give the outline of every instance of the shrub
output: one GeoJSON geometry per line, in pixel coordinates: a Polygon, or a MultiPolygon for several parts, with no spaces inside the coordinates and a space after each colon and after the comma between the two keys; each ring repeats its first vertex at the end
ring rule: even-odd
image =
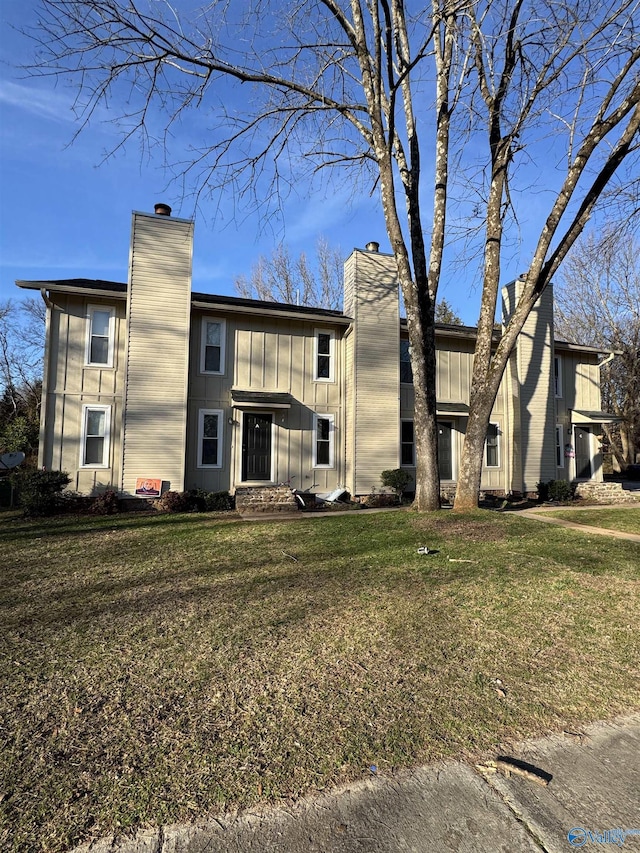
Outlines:
{"type": "Polygon", "coordinates": [[[155,505],[158,510],[170,513],[177,513],[190,511],[192,504],[190,496],[188,492],[167,491],[160,498],[155,505]]]}
{"type": "Polygon", "coordinates": [[[229,511],[235,509],[235,499],[227,492],[222,491],[220,492],[211,492],[206,495],[205,500],[205,506],[207,511],[229,511]]]}
{"type": "Polygon", "coordinates": [[[413,479],[411,475],[404,469],[400,468],[396,469],[391,469],[383,471],[381,475],[381,481],[383,486],[394,489],[400,503],[402,500],[402,495],[406,488],[413,479]]]}
{"type": "Polygon", "coordinates": [[[24,515],[33,517],[51,515],[63,509],[65,505],[65,499],[62,493],[64,489],[70,482],[70,477],[66,472],[41,470],[19,472],[13,475],[13,480],[18,496],[18,505],[22,508],[24,515]]]}
{"type": "Polygon", "coordinates": [[[119,499],[117,494],[114,490],[108,489],[93,498],[90,504],[89,511],[94,514],[99,515],[111,515],[119,512],[119,499]]]}
{"type": "Polygon", "coordinates": [[[551,480],[547,482],[538,482],[537,487],[538,497],[540,501],[567,501],[572,499],[573,495],[573,489],[571,485],[564,480],[551,480]]]}

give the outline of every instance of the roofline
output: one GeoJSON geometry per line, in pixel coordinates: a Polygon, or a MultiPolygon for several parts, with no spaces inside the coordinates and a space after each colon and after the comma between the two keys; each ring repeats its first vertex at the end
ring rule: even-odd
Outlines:
{"type": "Polygon", "coordinates": [[[615,350],[609,347],[596,347],[568,342],[559,340],[555,340],[554,345],[556,349],[568,351],[577,351],[591,353],[598,355],[608,354],[612,352],[616,355],[620,355],[624,354],[620,350],[615,350]]]}
{"type": "MultiPolygon", "coordinates": [[[[335,310],[250,299],[239,297],[192,292],[191,297],[191,307],[208,310],[221,310],[227,312],[257,314],[264,316],[286,316],[293,319],[311,320],[315,319],[347,326],[353,321],[341,312],[335,310]]],[[[21,288],[41,291],[46,290],[53,293],[84,294],[125,300],[127,295],[127,284],[102,280],[78,279],[65,279],[61,280],[37,281],[16,280],[16,285],[21,288]]]]}
{"type": "MultiPolygon", "coordinates": [[[[277,317],[285,316],[292,319],[309,320],[316,319],[348,327],[353,319],[339,311],[328,309],[228,296],[193,292],[191,296],[191,307],[203,310],[214,310],[277,317]]],[[[73,294],[84,293],[96,297],[115,298],[125,300],[127,295],[127,283],[79,278],[71,279],[40,281],[15,280],[16,286],[25,289],[73,294]]],[[[471,340],[477,338],[477,328],[463,325],[437,323],[435,329],[439,336],[463,338],[471,340]]],[[[559,350],[592,353],[598,355],[607,354],[611,352],[620,355],[620,351],[605,347],[595,347],[558,340],[554,340],[554,347],[559,350]]],[[[500,329],[494,329],[493,340],[498,341],[502,335],[500,329]]],[[[407,318],[400,318],[400,329],[407,329],[407,318]]]]}

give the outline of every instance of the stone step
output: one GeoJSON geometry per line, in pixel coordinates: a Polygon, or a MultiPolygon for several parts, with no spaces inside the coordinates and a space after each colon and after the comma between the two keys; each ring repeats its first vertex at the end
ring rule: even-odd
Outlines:
{"type": "Polygon", "coordinates": [[[254,486],[237,488],[235,493],[236,503],[236,510],[241,514],[276,514],[297,512],[300,508],[289,486],[254,486]]]}

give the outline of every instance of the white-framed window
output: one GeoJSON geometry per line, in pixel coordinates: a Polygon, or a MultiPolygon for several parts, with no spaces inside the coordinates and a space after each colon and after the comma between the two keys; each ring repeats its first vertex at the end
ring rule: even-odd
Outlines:
{"type": "Polygon", "coordinates": [[[314,381],[334,382],[335,343],[335,334],[332,330],[316,329],[314,335],[314,381]]]}
{"type": "Polygon", "coordinates": [[[485,448],[485,461],[486,467],[495,468],[500,466],[500,444],[499,440],[500,432],[500,428],[498,423],[489,423],[487,433],[485,448]]]}
{"type": "Polygon", "coordinates": [[[222,462],[223,414],[222,410],[200,409],[198,420],[198,452],[197,467],[202,468],[222,468],[222,462]]]}
{"type": "Polygon", "coordinates": [[[558,468],[564,468],[564,444],[563,425],[559,424],[556,427],[556,464],[558,468]]]}
{"type": "Polygon", "coordinates": [[[415,466],[414,426],[413,420],[401,420],[401,466],[406,467],[411,467],[415,466]]]}
{"type": "Polygon", "coordinates": [[[87,333],[85,353],[85,364],[93,366],[112,367],[113,363],[115,330],[115,309],[111,307],[89,305],[87,309],[87,333]]]}
{"type": "Polygon", "coordinates": [[[563,394],[562,379],[562,360],[561,356],[554,356],[554,378],[555,398],[562,398],[563,394]]]}
{"type": "Polygon", "coordinates": [[[400,339],[400,382],[411,384],[413,383],[413,378],[410,354],[410,345],[408,340],[400,339]]]}
{"type": "Polygon", "coordinates": [[[326,414],[314,414],[314,431],[313,464],[313,468],[334,468],[334,434],[335,430],[334,415],[326,414]]]}
{"type": "Polygon", "coordinates": [[[224,373],[225,355],[226,324],[224,320],[203,317],[201,331],[201,345],[200,368],[201,373],[220,375],[224,373]]]}
{"type": "Polygon", "coordinates": [[[110,430],[111,407],[107,405],[84,404],[82,408],[82,417],[80,467],[103,468],[109,467],[110,430]]]}

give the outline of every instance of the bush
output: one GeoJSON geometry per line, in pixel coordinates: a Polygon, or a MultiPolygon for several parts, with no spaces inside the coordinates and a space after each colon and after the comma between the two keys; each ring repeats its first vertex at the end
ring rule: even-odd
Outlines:
{"type": "Polygon", "coordinates": [[[227,511],[235,509],[235,499],[227,492],[207,492],[201,489],[192,489],[184,492],[171,491],[165,492],[155,504],[156,508],[161,511],[176,513],[187,512],[198,512],[227,511]]]}
{"type": "Polygon", "coordinates": [[[227,492],[222,491],[220,492],[211,492],[206,495],[205,502],[206,511],[230,511],[235,509],[235,499],[227,492]]]}
{"type": "Polygon", "coordinates": [[[559,501],[561,502],[571,500],[573,496],[573,488],[566,480],[551,480],[547,482],[539,482],[537,485],[538,497],[540,501],[559,501]]]}
{"type": "Polygon", "coordinates": [[[402,495],[406,488],[413,480],[412,476],[403,468],[384,470],[381,475],[381,481],[384,486],[393,489],[398,497],[398,501],[402,502],[402,495]]]}
{"type": "Polygon", "coordinates": [[[192,501],[189,492],[166,491],[155,504],[156,509],[170,513],[178,513],[191,511],[192,505],[192,501]]]}
{"type": "Polygon", "coordinates": [[[119,512],[119,499],[117,493],[113,490],[109,489],[94,497],[91,501],[89,508],[90,512],[97,515],[111,515],[119,512]]]}
{"type": "Polygon", "coordinates": [[[12,479],[17,492],[18,500],[18,506],[22,508],[24,515],[34,517],[51,515],[65,508],[65,498],[62,493],[71,480],[66,472],[58,471],[34,470],[20,472],[13,475],[12,479]]]}

